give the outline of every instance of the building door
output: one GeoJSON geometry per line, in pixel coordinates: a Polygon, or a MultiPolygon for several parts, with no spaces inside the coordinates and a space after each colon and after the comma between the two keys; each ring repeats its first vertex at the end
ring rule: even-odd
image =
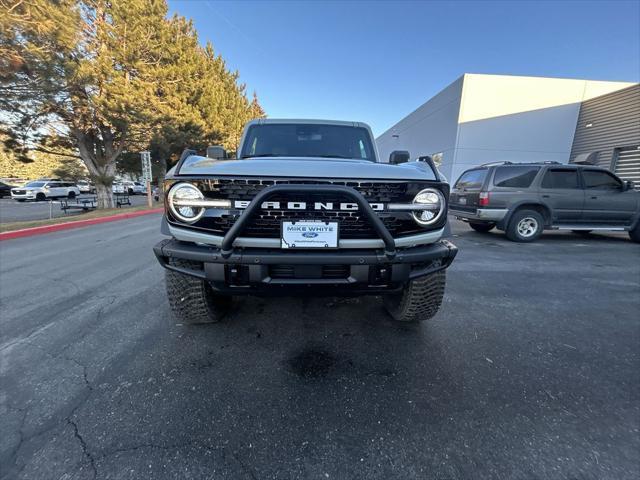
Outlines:
{"type": "Polygon", "coordinates": [[[619,148],[615,149],[614,156],[614,171],[618,176],[624,180],[630,180],[634,182],[634,187],[636,190],[640,190],[640,146],[633,146],[631,147],[619,148]]]}

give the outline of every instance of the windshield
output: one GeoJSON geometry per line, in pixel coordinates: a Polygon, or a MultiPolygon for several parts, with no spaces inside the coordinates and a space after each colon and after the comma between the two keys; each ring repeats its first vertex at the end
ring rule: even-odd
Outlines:
{"type": "Polygon", "coordinates": [[[367,128],[337,125],[315,124],[263,124],[250,127],[243,145],[241,158],[278,156],[303,157],[324,157],[353,159],[376,160],[369,133],[367,128]]]}
{"type": "Polygon", "coordinates": [[[45,182],[30,182],[26,184],[25,183],[25,187],[43,187],[45,184],[45,182]]]}

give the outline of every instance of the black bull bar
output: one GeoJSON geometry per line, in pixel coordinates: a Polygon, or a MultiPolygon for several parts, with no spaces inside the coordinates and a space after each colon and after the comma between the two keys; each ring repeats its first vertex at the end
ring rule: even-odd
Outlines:
{"type": "Polygon", "coordinates": [[[339,185],[272,185],[258,193],[223,238],[220,249],[222,258],[229,258],[233,253],[233,241],[240,236],[256,211],[260,209],[263,202],[275,195],[285,193],[326,193],[343,195],[353,200],[359,207],[385,245],[385,256],[389,259],[395,258],[396,253],[395,240],[380,218],[371,207],[362,194],[353,188],[339,185]]]}

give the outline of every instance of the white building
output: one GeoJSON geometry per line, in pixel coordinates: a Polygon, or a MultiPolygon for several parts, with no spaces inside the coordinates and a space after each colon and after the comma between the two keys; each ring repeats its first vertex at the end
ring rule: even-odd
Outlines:
{"type": "Polygon", "coordinates": [[[465,74],[377,138],[378,147],[382,160],[386,161],[393,150],[408,150],[413,159],[423,155],[431,155],[450,182],[454,182],[465,169],[481,164],[498,161],[525,162],[546,161],[569,162],[580,109],[584,101],[635,85],[634,83],[534,77],[470,74],[465,74]]]}

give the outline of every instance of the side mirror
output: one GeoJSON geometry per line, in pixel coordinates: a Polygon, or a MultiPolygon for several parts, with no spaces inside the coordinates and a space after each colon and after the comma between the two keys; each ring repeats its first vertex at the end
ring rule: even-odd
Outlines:
{"type": "Polygon", "coordinates": [[[397,165],[399,164],[408,162],[410,159],[410,155],[408,151],[393,151],[390,155],[389,159],[389,163],[392,164],[397,165]]]}
{"type": "Polygon", "coordinates": [[[207,147],[206,151],[206,155],[209,159],[210,158],[218,160],[222,160],[227,158],[227,155],[225,149],[221,146],[217,145],[215,146],[211,146],[207,147]]]}
{"type": "Polygon", "coordinates": [[[634,182],[630,180],[626,180],[623,184],[623,191],[633,190],[634,188],[634,182]]]}

